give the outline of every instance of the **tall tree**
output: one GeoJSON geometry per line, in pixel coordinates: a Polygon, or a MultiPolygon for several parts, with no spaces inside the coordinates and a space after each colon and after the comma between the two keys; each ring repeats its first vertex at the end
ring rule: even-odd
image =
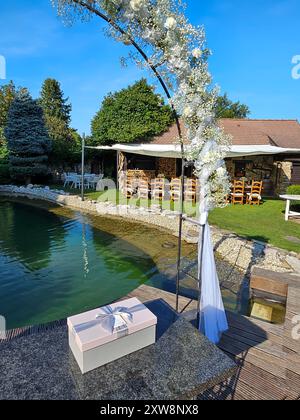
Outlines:
{"type": "Polygon", "coordinates": [[[235,119],[233,118],[243,119],[247,118],[250,113],[250,110],[248,106],[240,103],[241,102],[234,102],[229,99],[226,93],[224,95],[219,97],[217,102],[216,113],[217,118],[230,118],[235,119]]]}
{"type": "Polygon", "coordinates": [[[65,98],[60,84],[56,79],[47,78],[43,84],[39,102],[43,110],[47,129],[52,142],[52,150],[51,157],[54,162],[59,162],[72,161],[74,154],[77,152],[78,146],[77,138],[74,134],[74,130],[70,129],[71,113],[72,108],[68,98],[65,98]]]}
{"type": "Polygon", "coordinates": [[[14,83],[12,81],[7,84],[0,87],[0,181],[5,183],[9,182],[9,173],[8,156],[9,154],[7,146],[7,142],[4,135],[4,130],[7,123],[8,112],[11,105],[18,93],[22,91],[26,91],[26,88],[16,88],[14,83]]]}
{"type": "Polygon", "coordinates": [[[71,112],[72,108],[69,102],[69,98],[65,98],[59,82],[54,79],[49,78],[44,81],[41,91],[40,103],[44,111],[45,117],[58,118],[56,119],[63,121],[68,127],[71,119],[71,112]]]}
{"type": "Polygon", "coordinates": [[[95,144],[109,144],[121,142],[130,142],[146,140],[153,136],[158,135],[165,131],[172,123],[174,119],[171,108],[165,104],[163,98],[159,95],[155,93],[153,87],[149,86],[146,80],[142,79],[131,86],[118,92],[109,94],[103,101],[101,108],[92,121],[92,134],[95,144]]]}
{"type": "Polygon", "coordinates": [[[12,81],[7,84],[0,87],[0,156],[3,156],[5,153],[6,148],[7,150],[4,134],[4,130],[7,122],[8,112],[11,105],[18,93],[22,91],[26,91],[26,88],[16,88],[14,83],[12,81]]]}
{"type": "Polygon", "coordinates": [[[48,155],[51,149],[51,141],[45,123],[42,109],[39,105],[37,100],[33,100],[28,92],[21,92],[14,100],[9,110],[8,115],[7,124],[4,133],[8,143],[9,155],[10,171],[12,178],[30,183],[33,176],[40,175],[47,175],[47,171],[48,155]]]}

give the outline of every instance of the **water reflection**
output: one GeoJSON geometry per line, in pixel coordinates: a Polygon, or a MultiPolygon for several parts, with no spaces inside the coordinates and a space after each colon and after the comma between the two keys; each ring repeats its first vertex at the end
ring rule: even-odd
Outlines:
{"type": "Polygon", "coordinates": [[[66,230],[64,225],[56,214],[44,211],[35,206],[29,206],[22,203],[15,203],[6,201],[1,203],[0,234],[0,249],[2,254],[6,255],[12,259],[21,261],[28,270],[33,272],[45,268],[49,265],[51,258],[51,248],[55,247],[56,249],[64,247],[66,230]],[[46,229],[43,227],[47,225],[46,229]]]}
{"type": "Polygon", "coordinates": [[[20,202],[10,202],[1,200],[0,208],[0,313],[6,316],[10,328],[55,320],[109,303],[127,294],[149,278],[147,274],[157,270],[153,259],[135,246],[127,241],[92,226],[88,217],[80,213],[72,213],[72,217],[67,217],[57,208],[45,209],[20,202]]]}

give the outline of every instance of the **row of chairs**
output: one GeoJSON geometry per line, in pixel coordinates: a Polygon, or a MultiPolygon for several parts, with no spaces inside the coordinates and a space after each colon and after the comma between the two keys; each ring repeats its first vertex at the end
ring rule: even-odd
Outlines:
{"type": "Polygon", "coordinates": [[[233,187],[233,191],[231,194],[230,201],[228,197],[228,201],[235,205],[237,204],[244,205],[245,203],[251,205],[260,205],[262,198],[263,182],[256,181],[252,181],[252,185],[249,188],[249,192],[247,192],[247,188],[244,181],[234,181],[233,187]]]}
{"type": "MultiPolygon", "coordinates": [[[[131,198],[135,196],[140,199],[149,199],[150,196],[152,199],[161,201],[165,199],[169,196],[171,201],[176,202],[180,201],[182,192],[182,182],[180,178],[173,178],[170,183],[163,178],[157,178],[150,180],[145,178],[135,179],[127,178],[126,187],[126,192],[125,194],[127,198],[131,198]]],[[[197,193],[199,189],[198,181],[194,179],[186,179],[184,186],[184,200],[195,203],[197,199],[197,193]]]]}

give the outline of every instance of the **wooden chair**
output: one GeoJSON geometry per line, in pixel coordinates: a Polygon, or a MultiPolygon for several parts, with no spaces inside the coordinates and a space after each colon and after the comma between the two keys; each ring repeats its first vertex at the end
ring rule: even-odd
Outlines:
{"type": "Polygon", "coordinates": [[[197,183],[196,179],[195,179],[190,178],[186,180],[185,187],[185,191],[184,195],[185,201],[190,202],[196,203],[197,197],[197,183]]]}
{"type": "Polygon", "coordinates": [[[132,198],[134,194],[134,189],[133,180],[130,176],[130,178],[127,177],[126,179],[125,192],[125,196],[127,199],[131,199],[132,198]]]}
{"type": "Polygon", "coordinates": [[[172,202],[179,201],[180,201],[181,196],[182,192],[182,186],[181,179],[179,178],[174,178],[171,180],[170,187],[170,197],[172,202]]]}
{"type": "Polygon", "coordinates": [[[164,178],[155,178],[152,182],[152,192],[151,190],[152,199],[157,200],[163,200],[165,195],[165,182],[164,178]]]}
{"type": "Polygon", "coordinates": [[[238,204],[244,205],[245,186],[244,181],[234,181],[233,191],[231,194],[231,200],[233,205],[238,204]]]}
{"type": "Polygon", "coordinates": [[[252,181],[251,192],[249,193],[247,193],[247,198],[246,200],[247,204],[254,205],[260,205],[262,199],[262,195],[263,183],[262,181],[258,182],[259,181],[252,181]]]}
{"type": "Polygon", "coordinates": [[[145,178],[139,180],[138,189],[138,198],[141,199],[149,199],[149,180],[145,178]]]}

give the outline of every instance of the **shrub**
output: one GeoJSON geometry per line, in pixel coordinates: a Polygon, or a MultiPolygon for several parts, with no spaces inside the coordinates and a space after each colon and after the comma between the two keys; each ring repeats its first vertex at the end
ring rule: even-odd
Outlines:
{"type": "Polygon", "coordinates": [[[287,192],[290,195],[300,195],[300,185],[293,185],[288,187],[287,192]]]}
{"type": "MultiPolygon", "coordinates": [[[[289,186],[287,190],[287,194],[292,195],[296,195],[300,196],[300,185],[291,185],[293,186],[289,186]]],[[[291,203],[292,207],[293,210],[300,211],[300,203],[299,201],[295,201],[291,203]]]]}

